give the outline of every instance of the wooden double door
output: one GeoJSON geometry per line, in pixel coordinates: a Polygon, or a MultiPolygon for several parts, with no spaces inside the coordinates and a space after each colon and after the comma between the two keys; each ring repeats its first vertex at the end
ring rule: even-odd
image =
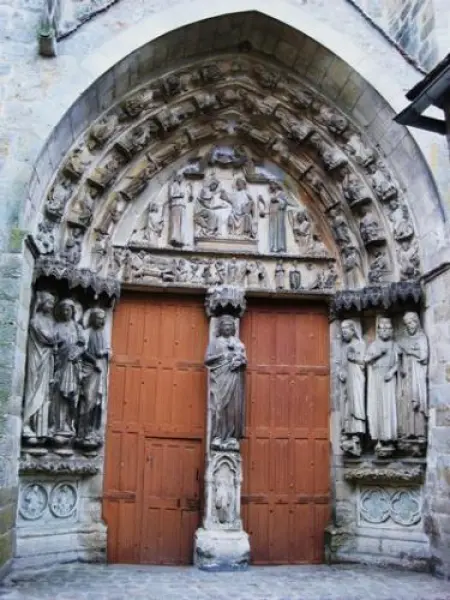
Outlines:
{"type": "MultiPolygon", "coordinates": [[[[113,355],[110,377],[103,512],[108,528],[108,561],[122,563],[189,564],[192,560],[194,531],[201,524],[203,491],[206,396],[206,374],[203,361],[208,339],[208,325],[201,297],[130,295],[122,299],[115,314],[113,332],[113,355]]],[[[241,326],[241,338],[246,344],[249,362],[247,372],[246,431],[242,445],[244,476],[242,497],[244,526],[251,538],[252,559],[255,564],[284,564],[321,562],[323,555],[323,534],[329,515],[329,359],[328,324],[325,309],[296,305],[250,301],[241,326]]]]}

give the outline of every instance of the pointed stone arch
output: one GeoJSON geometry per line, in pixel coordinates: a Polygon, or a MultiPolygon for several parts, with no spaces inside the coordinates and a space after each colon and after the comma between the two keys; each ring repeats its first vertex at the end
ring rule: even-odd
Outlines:
{"type": "MultiPolygon", "coordinates": [[[[70,262],[74,267],[91,268],[92,248],[101,253],[100,243],[113,247],[116,234],[121,230],[122,245],[128,241],[120,220],[129,220],[138,200],[152,189],[166,184],[169,172],[182,167],[183,162],[197,160],[199,169],[205,169],[215,144],[246,145],[247,181],[253,179],[249,169],[262,169],[265,161],[282,170],[289,179],[293,195],[303,195],[322,235],[331,240],[331,254],[337,257],[343,289],[390,281],[416,281],[420,274],[419,250],[405,192],[379,151],[349,116],[330,104],[323,95],[288,71],[259,57],[236,55],[219,55],[212,60],[194,61],[151,80],[128,94],[97,119],[69,151],[50,187],[34,239],[40,253],[70,262]]],[[[276,169],[269,169],[265,179],[277,178],[276,169]]],[[[100,273],[106,277],[111,275],[103,264],[100,273]]],[[[184,249],[193,250],[193,242],[184,249]]]]}
{"type": "MultiPolygon", "coordinates": [[[[322,47],[325,62],[336,64],[335,79],[303,67],[301,51],[312,40],[266,16],[257,15],[255,32],[272,32],[274,41],[270,52],[250,29],[251,20],[247,14],[238,33],[215,44],[205,37],[212,24],[205,21],[170,34],[139,49],[113,68],[115,93],[108,84],[109,72],[83,94],[53,133],[36,166],[39,185],[32,181],[25,214],[29,220],[37,291],[51,282],[63,296],[75,290],[88,310],[99,304],[109,308],[123,284],[134,287],[186,287],[171,274],[164,280],[165,265],[156,278],[145,281],[127,276],[125,267],[141,254],[163,257],[166,262],[200,255],[193,236],[183,248],[171,247],[168,239],[149,245],[132,239],[133,231],[140,226],[151,201],[164,196],[174,172],[183,171],[197,160],[207,173],[215,147],[243,148],[247,168],[238,165],[248,184],[267,188],[269,179],[277,179],[310,220],[327,252],[302,253],[296,249],[282,257],[292,269],[294,260],[307,266],[313,258],[318,271],[335,265],[337,277],[331,277],[331,283],[292,290],[292,294],[336,298],[335,309],[343,314],[369,307],[383,310],[421,304],[420,276],[434,264],[437,246],[432,239],[432,223],[418,217],[417,200],[429,193],[425,214],[435,217],[440,208],[436,191],[414,144],[404,128],[388,126],[392,111],[375,91],[338,58],[322,47]],[[352,86],[365,86],[366,102],[352,102],[352,86]],[[419,171],[412,185],[403,172],[414,167],[419,171]],[[179,55],[180,36],[186,36],[184,56],[179,55]],[[194,31],[198,44],[189,48],[188,36],[194,31]],[[255,183],[254,174],[261,166],[266,175],[255,183]],[[362,234],[366,222],[369,233],[362,234]]],[[[262,253],[270,270],[272,291],[281,292],[275,269],[281,255],[267,251],[262,253]]],[[[48,467],[76,476],[87,473],[84,462],[48,467]]],[[[231,262],[240,249],[222,253],[214,244],[205,258],[223,256],[231,262]]],[[[101,451],[87,470],[102,472],[103,459],[101,451]]],[[[338,337],[333,324],[333,360],[339,358],[338,337]]],[[[38,466],[22,460],[22,473],[36,472],[38,466]]],[[[339,434],[334,432],[333,446],[339,454],[339,434]]],[[[205,289],[210,283],[205,279],[194,286],[205,289]]],[[[339,503],[337,515],[345,515],[346,507],[339,503]]],[[[413,481],[424,480],[420,467],[413,481]]],[[[408,473],[401,473],[397,481],[408,481],[408,473]]],[[[230,28],[221,17],[214,24],[230,28]]],[[[379,476],[371,472],[362,479],[379,476]]],[[[250,256],[261,257],[259,250],[250,256]]]]}

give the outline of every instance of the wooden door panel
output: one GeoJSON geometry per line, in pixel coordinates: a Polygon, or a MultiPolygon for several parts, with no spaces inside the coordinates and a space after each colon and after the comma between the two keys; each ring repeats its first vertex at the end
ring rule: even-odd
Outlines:
{"type": "Polygon", "coordinates": [[[208,338],[208,326],[202,299],[165,296],[149,297],[130,294],[122,299],[115,314],[113,332],[113,357],[111,367],[107,431],[104,495],[104,518],[108,525],[108,561],[113,562],[134,562],[164,564],[187,564],[191,562],[193,535],[200,522],[200,505],[203,470],[206,390],[206,376],[203,364],[203,356],[208,338]]]}
{"type": "Polygon", "coordinates": [[[329,370],[328,323],[326,311],[314,308],[250,302],[242,324],[241,334],[248,351],[246,432],[242,447],[244,465],[243,500],[243,520],[251,538],[252,557],[255,564],[315,563],[323,560],[324,529],[329,516],[329,370]]]}

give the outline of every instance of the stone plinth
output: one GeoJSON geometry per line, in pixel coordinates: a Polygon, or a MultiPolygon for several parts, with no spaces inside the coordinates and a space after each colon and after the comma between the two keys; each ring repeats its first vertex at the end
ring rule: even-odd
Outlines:
{"type": "Polygon", "coordinates": [[[196,532],[194,540],[194,564],[201,569],[213,571],[242,570],[247,568],[250,560],[250,546],[248,534],[242,530],[235,531],[229,530],[208,530],[200,527],[196,532]]]}

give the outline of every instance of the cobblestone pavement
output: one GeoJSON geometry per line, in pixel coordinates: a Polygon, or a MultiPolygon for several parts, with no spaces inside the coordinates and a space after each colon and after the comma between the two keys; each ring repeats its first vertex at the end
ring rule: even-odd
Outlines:
{"type": "Polygon", "coordinates": [[[178,567],[78,565],[57,568],[40,573],[11,577],[0,591],[0,600],[95,600],[228,600],[232,598],[236,600],[450,600],[450,583],[436,579],[429,575],[404,571],[363,566],[331,566],[254,567],[245,572],[231,573],[206,573],[191,567],[182,568],[178,567]]]}

